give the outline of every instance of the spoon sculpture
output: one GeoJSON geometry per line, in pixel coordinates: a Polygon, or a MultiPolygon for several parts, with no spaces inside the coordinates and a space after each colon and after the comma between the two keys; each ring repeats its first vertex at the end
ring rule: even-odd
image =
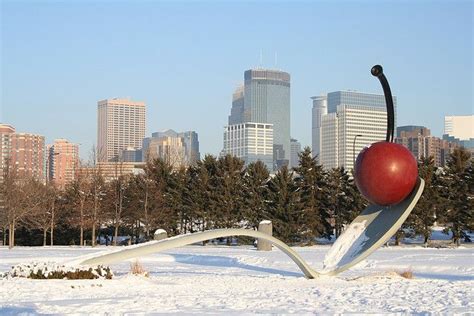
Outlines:
{"type": "Polygon", "coordinates": [[[219,229],[177,236],[158,241],[152,241],[142,244],[126,247],[115,252],[84,257],[73,260],[82,265],[108,264],[163,251],[211,239],[234,236],[247,236],[266,240],[270,242],[291,258],[298,266],[307,278],[316,278],[320,275],[335,275],[348,269],[363,260],[391,238],[401,226],[416,205],[424,189],[424,180],[418,177],[415,158],[405,147],[393,143],[394,115],[393,101],[388,82],[383,73],[382,67],[377,65],[372,68],[372,74],[378,77],[384,90],[387,108],[387,138],[385,142],[376,143],[362,150],[357,159],[355,170],[355,180],[360,191],[372,204],[362,211],[345,230],[332,246],[326,256],[323,263],[323,270],[317,271],[311,268],[296,252],[283,242],[269,235],[258,231],[247,229],[219,229]]]}

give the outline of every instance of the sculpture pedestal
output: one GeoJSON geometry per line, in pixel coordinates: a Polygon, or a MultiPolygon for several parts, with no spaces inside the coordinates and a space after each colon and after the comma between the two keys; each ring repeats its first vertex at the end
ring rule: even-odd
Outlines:
{"type": "MultiPolygon", "coordinates": [[[[272,222],[268,220],[264,220],[259,223],[258,231],[269,235],[272,236],[272,222]]],[[[259,238],[258,237],[257,246],[257,250],[260,251],[271,251],[272,249],[272,243],[269,241],[259,238]]]]}

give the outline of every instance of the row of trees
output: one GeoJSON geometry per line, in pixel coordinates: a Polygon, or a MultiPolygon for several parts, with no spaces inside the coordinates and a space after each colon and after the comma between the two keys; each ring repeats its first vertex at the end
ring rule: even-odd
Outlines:
{"type": "MultiPolygon", "coordinates": [[[[142,173],[137,175],[121,175],[119,171],[111,181],[105,181],[100,169],[94,168],[87,174],[82,173],[62,191],[49,184],[45,185],[33,179],[17,179],[13,170],[5,170],[0,192],[3,199],[3,210],[0,216],[4,244],[15,245],[15,232],[23,238],[17,244],[38,244],[38,234],[42,234],[43,245],[50,244],[82,244],[89,239],[94,246],[99,235],[113,236],[112,243],[116,244],[118,235],[130,235],[149,239],[156,228],[163,228],[173,235],[219,228],[256,228],[261,220],[267,219],[273,222],[275,236],[289,243],[312,243],[317,238],[338,237],[345,225],[351,222],[366,205],[366,201],[361,197],[349,173],[343,167],[326,171],[312,155],[308,147],[300,155],[299,166],[291,170],[285,167],[272,176],[261,161],[245,166],[242,160],[229,156],[219,158],[209,155],[189,168],[176,170],[168,163],[158,159],[149,162],[142,173]]],[[[474,178],[472,161],[468,152],[460,148],[454,152],[445,168],[435,168],[433,159],[427,158],[421,161],[419,167],[420,176],[427,182],[423,196],[397,236],[409,230],[422,235],[428,241],[434,221],[444,223],[452,231],[455,242],[459,242],[467,230],[473,229],[474,178]]]]}

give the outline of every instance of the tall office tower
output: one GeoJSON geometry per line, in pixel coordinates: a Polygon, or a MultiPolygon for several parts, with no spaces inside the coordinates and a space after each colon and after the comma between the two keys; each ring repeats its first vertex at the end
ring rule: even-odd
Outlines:
{"type": "Polygon", "coordinates": [[[11,136],[11,160],[10,158],[11,165],[19,178],[34,178],[42,182],[46,181],[45,141],[45,137],[41,135],[26,133],[13,133],[11,136]]]}
{"type": "Polygon", "coordinates": [[[120,150],[119,157],[120,157],[119,162],[141,162],[143,161],[142,154],[142,149],[137,149],[132,147],[128,147],[125,149],[120,150]]]}
{"type": "Polygon", "coordinates": [[[140,149],[142,145],[142,141],[145,136],[145,120],[146,106],[144,102],[136,102],[129,99],[121,99],[116,98],[98,101],[98,134],[97,161],[112,161],[119,160],[119,155],[120,151],[129,147],[140,149]]]}
{"type": "Polygon", "coordinates": [[[54,183],[57,187],[64,188],[66,184],[74,180],[79,166],[79,148],[78,144],[71,143],[65,139],[56,139],[53,145],[48,145],[48,157],[47,161],[48,179],[54,183]]]}
{"type": "Polygon", "coordinates": [[[337,113],[329,113],[322,116],[321,121],[321,149],[319,158],[319,162],[327,169],[337,168],[339,164],[339,122],[337,113]]]}
{"type": "Polygon", "coordinates": [[[445,116],[444,134],[451,136],[460,140],[467,140],[474,139],[474,115],[466,115],[462,116],[445,116]]]}
{"type": "Polygon", "coordinates": [[[433,157],[435,166],[444,166],[446,163],[450,153],[459,146],[458,144],[432,136],[430,131],[428,128],[421,126],[403,126],[397,128],[397,136],[395,139],[396,143],[404,145],[410,150],[417,160],[420,160],[424,157],[433,157]]]}
{"type": "Polygon", "coordinates": [[[327,114],[327,95],[317,96],[311,97],[313,101],[312,114],[312,151],[313,157],[320,156],[321,148],[321,126],[322,116],[327,114]]]}
{"type": "Polygon", "coordinates": [[[290,155],[290,74],[279,70],[255,69],[251,69],[244,72],[244,105],[243,118],[244,122],[263,123],[273,124],[274,163],[277,168],[281,166],[289,163],[290,155]]]}
{"type": "MultiPolygon", "coordinates": [[[[378,141],[385,140],[386,135],[387,117],[384,95],[380,95],[348,91],[336,91],[328,94],[327,98],[328,110],[328,114],[322,116],[321,131],[321,162],[325,168],[345,167],[348,170],[352,169],[354,164],[354,160],[359,152],[366,146],[378,141]]],[[[396,107],[396,97],[394,97],[394,104],[396,107]]]]}
{"type": "Polygon", "coordinates": [[[247,165],[253,162],[262,161],[267,167],[269,171],[273,171],[273,125],[261,123],[248,122],[239,124],[229,125],[224,128],[224,148],[222,154],[229,154],[242,159],[245,163],[247,165]]]}
{"type": "Polygon", "coordinates": [[[11,162],[12,140],[12,136],[15,132],[15,128],[13,126],[6,124],[0,124],[0,183],[3,183],[4,172],[6,172],[6,168],[12,166],[11,162]]]}
{"type": "Polygon", "coordinates": [[[420,135],[425,136],[430,135],[431,133],[429,129],[423,126],[407,125],[405,126],[401,126],[396,128],[396,137],[412,137],[420,135]]]}
{"type": "Polygon", "coordinates": [[[235,91],[233,94],[232,99],[232,103],[231,114],[228,119],[228,124],[230,125],[242,123],[244,122],[244,86],[240,85],[235,91]]]}
{"type": "Polygon", "coordinates": [[[301,151],[301,143],[297,140],[292,138],[290,141],[290,149],[291,153],[290,158],[290,162],[289,166],[290,168],[294,168],[298,166],[299,164],[299,154],[301,151]]]}
{"type": "MultiPolygon", "coordinates": [[[[355,91],[350,90],[346,91],[338,91],[332,92],[327,94],[327,112],[332,113],[337,112],[337,107],[340,105],[349,105],[355,107],[359,106],[364,107],[373,107],[386,109],[385,96],[382,94],[378,94],[366,93],[355,91]]],[[[395,115],[395,123],[395,129],[397,125],[397,97],[393,96],[394,109],[395,115]]]]}
{"type": "Polygon", "coordinates": [[[185,149],[185,158],[187,162],[187,165],[192,165],[196,163],[200,160],[199,143],[198,134],[194,131],[185,131],[187,132],[178,133],[178,137],[181,137],[183,141],[185,149]]]}
{"type": "Polygon", "coordinates": [[[146,161],[157,158],[163,159],[171,163],[176,168],[183,166],[186,167],[197,162],[200,158],[198,135],[195,131],[188,131],[179,133],[171,129],[165,131],[152,133],[152,137],[144,138],[143,141],[143,159],[146,161]]]}

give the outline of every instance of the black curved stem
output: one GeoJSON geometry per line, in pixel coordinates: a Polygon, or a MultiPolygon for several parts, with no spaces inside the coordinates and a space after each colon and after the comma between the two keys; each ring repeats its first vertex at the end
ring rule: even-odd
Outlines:
{"type": "Polygon", "coordinates": [[[387,115],[387,127],[386,142],[393,142],[394,136],[394,110],[393,99],[390,87],[386,77],[384,75],[382,66],[378,65],[374,65],[371,70],[372,75],[378,78],[382,86],[384,93],[386,103],[387,115]]]}

